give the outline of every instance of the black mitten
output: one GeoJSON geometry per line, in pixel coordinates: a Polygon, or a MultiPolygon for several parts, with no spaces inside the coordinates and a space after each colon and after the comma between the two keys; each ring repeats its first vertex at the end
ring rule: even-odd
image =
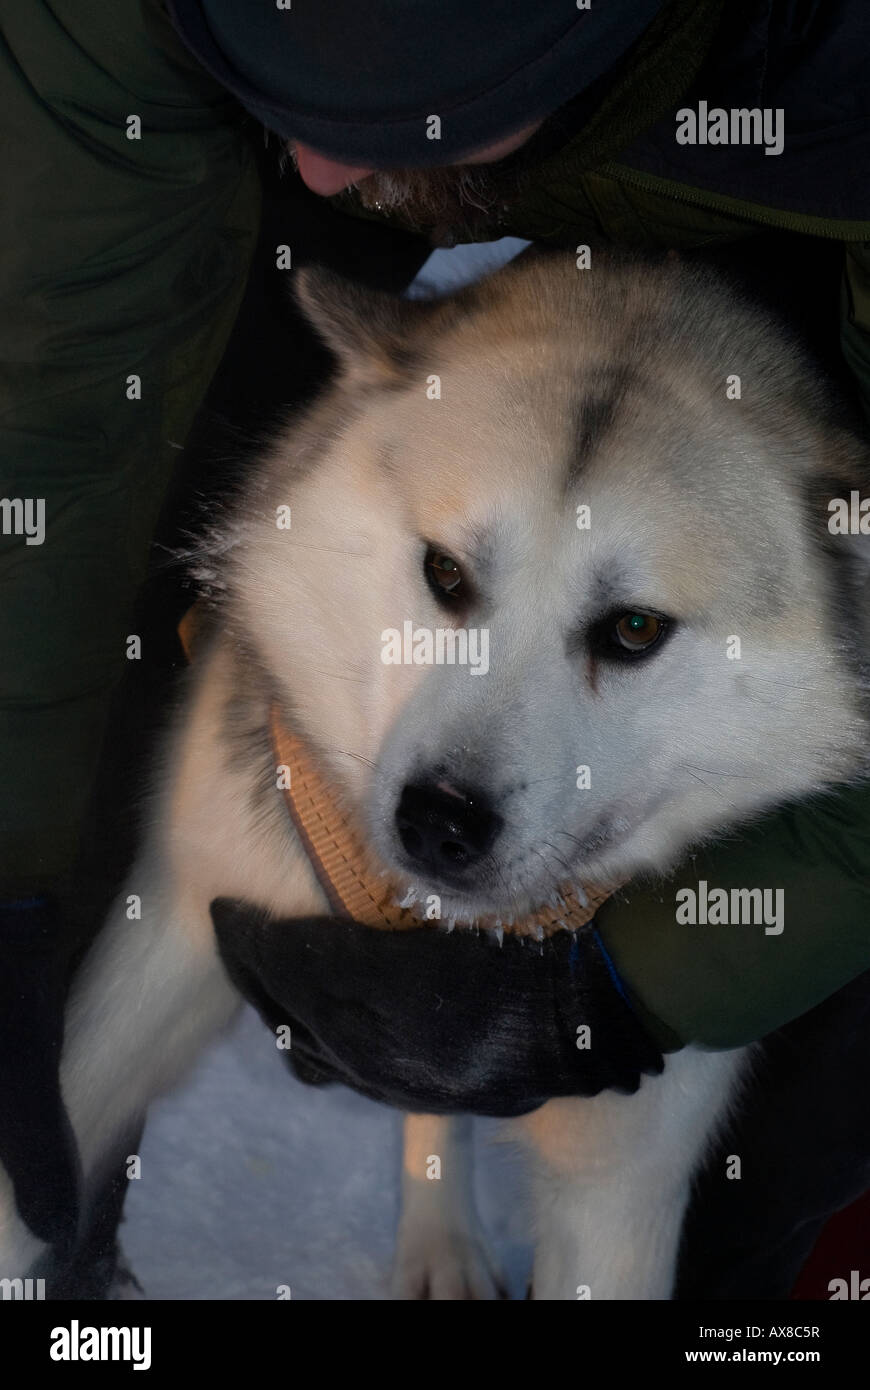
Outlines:
{"type": "Polygon", "coordinates": [[[642,1074],[662,1071],[663,1058],[634,1015],[593,927],[558,932],[541,943],[506,934],[501,946],[492,934],[458,929],[449,934],[435,926],[398,931],[380,930],[329,918],[276,920],[249,904],[220,898],[210,905],[220,952],[231,980],[273,1029],[291,1026],[290,1060],[304,1080],[339,1081],[372,1098],[403,1109],[432,1113],[466,1112],[505,1117],[528,1113],[555,1096],[590,1096],[609,1088],[628,1093],[638,1090],[642,1074]]]}
{"type": "Polygon", "coordinates": [[[13,901],[0,900],[0,1159],[13,1183],[19,1214],[39,1238],[61,1246],[75,1233],[78,1213],[78,1165],[75,1142],[62,1100],[58,1071],[63,1035],[64,1010],[70,973],[70,961],[78,941],[51,899],[27,898],[13,901]]]}

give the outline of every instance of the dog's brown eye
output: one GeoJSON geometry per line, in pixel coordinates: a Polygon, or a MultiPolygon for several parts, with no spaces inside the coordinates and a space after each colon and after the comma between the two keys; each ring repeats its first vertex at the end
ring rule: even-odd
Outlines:
{"type": "Polygon", "coordinates": [[[663,620],[650,614],[632,612],[623,614],[617,621],[613,630],[615,640],[628,652],[639,652],[651,646],[660,636],[664,627],[663,620]]]}
{"type": "MultiPolygon", "coordinates": [[[[577,638],[588,650],[593,659],[608,662],[628,662],[645,659],[647,655],[660,648],[676,626],[674,619],[638,610],[622,610],[618,609],[604,616],[584,632],[577,633],[577,638]]],[[[568,650],[577,650],[572,643],[568,650]]]]}
{"type": "Polygon", "coordinates": [[[451,599],[458,598],[462,592],[463,576],[458,563],[448,554],[429,549],[426,559],[426,575],[437,596],[451,599]]]}

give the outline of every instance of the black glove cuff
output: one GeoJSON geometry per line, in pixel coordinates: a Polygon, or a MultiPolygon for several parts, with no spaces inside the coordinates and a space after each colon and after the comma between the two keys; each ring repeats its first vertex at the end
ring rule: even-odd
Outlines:
{"type": "Polygon", "coordinates": [[[501,946],[492,934],[458,930],[449,934],[435,927],[388,932],[328,918],[277,920],[247,904],[220,898],[210,905],[220,953],[231,980],[273,1029],[289,1024],[293,1041],[288,1058],[303,1079],[339,1081],[375,1099],[401,1108],[433,1113],[467,1112],[510,1117],[531,1111],[555,1096],[592,1096],[605,1089],[636,1092],[643,1074],[661,1073],[664,1060],[633,1012],[594,929],[560,932],[542,942],[506,935],[501,946]]]}

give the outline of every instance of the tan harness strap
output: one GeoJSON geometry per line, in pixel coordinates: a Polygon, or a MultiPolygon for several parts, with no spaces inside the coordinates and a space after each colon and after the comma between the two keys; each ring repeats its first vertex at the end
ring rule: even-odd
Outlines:
{"type": "MultiPolygon", "coordinates": [[[[276,765],[289,771],[288,785],[284,789],[287,809],[313,867],[334,912],[362,924],[379,928],[402,929],[432,924],[432,919],[422,918],[411,909],[398,906],[396,885],[374,865],[358,830],[337,802],[305,744],[282,723],[277,706],[273,706],[269,722],[276,765]]],[[[481,918],[475,925],[486,927],[499,927],[518,934],[547,935],[561,929],[571,930],[586,924],[615,889],[593,886],[585,890],[587,905],[582,904],[573,887],[567,886],[559,891],[565,906],[547,906],[514,923],[481,918]]]]}

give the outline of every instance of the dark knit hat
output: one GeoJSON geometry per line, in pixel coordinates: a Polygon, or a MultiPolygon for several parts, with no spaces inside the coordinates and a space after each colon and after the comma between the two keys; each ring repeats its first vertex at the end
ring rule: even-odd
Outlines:
{"type": "Polygon", "coordinates": [[[204,67],[267,127],[337,159],[379,167],[443,165],[544,117],[592,84],[621,58],[661,9],[665,0],[591,0],[590,8],[579,8],[576,0],[294,0],[288,9],[271,0],[170,0],[170,11],[182,39],[204,67]]]}

